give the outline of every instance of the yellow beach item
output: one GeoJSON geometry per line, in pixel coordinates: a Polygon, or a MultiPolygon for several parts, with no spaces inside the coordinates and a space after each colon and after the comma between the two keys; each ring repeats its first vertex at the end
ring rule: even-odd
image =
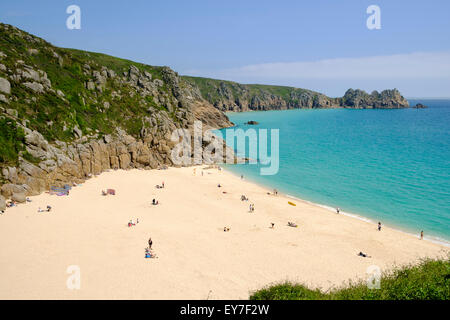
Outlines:
{"type": "Polygon", "coordinates": [[[292,202],[288,201],[288,205],[289,204],[293,206],[296,206],[296,204],[292,202]]]}

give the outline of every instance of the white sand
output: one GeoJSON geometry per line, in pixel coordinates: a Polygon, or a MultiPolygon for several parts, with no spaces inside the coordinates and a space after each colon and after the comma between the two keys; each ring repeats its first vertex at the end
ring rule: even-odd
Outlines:
{"type": "Polygon", "coordinates": [[[417,261],[419,257],[445,255],[446,247],[385,227],[379,232],[376,225],[332,212],[314,205],[297,201],[295,208],[286,202],[292,200],[280,195],[267,195],[267,190],[224,171],[208,170],[201,176],[201,169],[197,167],[197,175],[193,176],[193,168],[170,169],[166,170],[141,170],[106,172],[73,189],[67,198],[44,194],[32,198],[32,202],[8,209],[0,219],[0,299],[247,299],[251,291],[273,283],[289,279],[324,288],[340,284],[347,279],[366,278],[367,266],[377,265],[384,269],[393,265],[417,261]],[[81,272],[81,289],[67,290],[67,268],[71,265],[79,265],[81,272]],[[159,259],[144,259],[144,249],[150,236],[153,240],[153,247],[159,259]],[[114,188],[118,193],[114,196],[100,196],[101,189],[114,188]],[[37,213],[38,206],[45,208],[49,203],[53,208],[51,213],[37,213]],[[127,228],[127,221],[138,218],[140,222],[136,227],[127,228]],[[372,258],[357,257],[359,250],[368,253],[372,258]],[[286,226],[288,220],[299,224],[298,229],[286,226]],[[248,213],[249,203],[255,203],[255,213],[248,213]],[[156,190],[155,185],[163,181],[167,188],[156,190]],[[157,198],[161,203],[157,206],[150,205],[152,198],[157,198]],[[248,203],[240,200],[242,193],[251,199],[248,203]],[[223,232],[223,226],[230,226],[230,232],[223,232]],[[275,223],[275,229],[269,228],[271,222],[275,223]]]}

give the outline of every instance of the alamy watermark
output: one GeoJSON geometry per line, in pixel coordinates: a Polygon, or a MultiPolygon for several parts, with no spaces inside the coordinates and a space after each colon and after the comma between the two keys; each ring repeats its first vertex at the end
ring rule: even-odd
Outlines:
{"type": "Polygon", "coordinates": [[[375,265],[370,265],[366,270],[367,275],[368,273],[367,283],[367,287],[370,289],[380,289],[381,272],[381,268],[379,266],[375,265]]]}
{"type": "Polygon", "coordinates": [[[371,6],[367,7],[366,13],[371,15],[367,18],[366,23],[366,25],[369,30],[372,30],[377,29],[377,30],[381,29],[381,10],[379,6],[377,5],[369,5],[371,6]]]}
{"type": "Polygon", "coordinates": [[[239,128],[231,128],[225,129],[226,140],[225,141],[221,132],[212,133],[210,129],[203,133],[201,121],[194,121],[193,137],[188,129],[178,129],[172,132],[171,138],[172,142],[177,142],[171,153],[171,160],[176,165],[192,165],[209,164],[225,162],[229,164],[234,163],[239,163],[260,164],[260,175],[274,175],[278,173],[279,167],[279,129],[270,129],[270,153],[268,152],[269,146],[268,133],[268,129],[259,129],[258,132],[252,128],[244,130],[239,128]],[[235,158],[233,151],[236,144],[237,150],[247,150],[247,140],[248,142],[248,157],[239,157],[235,158]]]}
{"type": "Polygon", "coordinates": [[[81,287],[81,274],[80,267],[77,265],[71,265],[67,267],[66,272],[66,273],[71,275],[67,278],[66,285],[69,290],[79,290],[81,287]]]}
{"type": "Polygon", "coordinates": [[[66,13],[71,15],[66,19],[66,27],[70,30],[77,29],[81,29],[81,9],[79,6],[75,5],[71,5],[67,7],[66,12],[66,13]]]}

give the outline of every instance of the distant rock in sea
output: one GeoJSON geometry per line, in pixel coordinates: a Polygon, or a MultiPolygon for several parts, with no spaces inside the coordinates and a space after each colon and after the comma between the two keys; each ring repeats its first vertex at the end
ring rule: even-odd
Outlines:
{"type": "Polygon", "coordinates": [[[429,107],[420,103],[417,103],[413,108],[421,109],[423,108],[427,108],[429,107]]]}
{"type": "Polygon", "coordinates": [[[258,125],[259,123],[259,122],[251,120],[251,121],[246,122],[245,124],[252,125],[258,125]]]}

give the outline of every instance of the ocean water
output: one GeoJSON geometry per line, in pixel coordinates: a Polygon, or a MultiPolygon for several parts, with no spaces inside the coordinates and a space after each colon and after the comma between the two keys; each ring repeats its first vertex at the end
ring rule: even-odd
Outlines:
{"type": "MultiPolygon", "coordinates": [[[[227,169],[237,174],[242,174],[248,179],[271,188],[276,188],[283,193],[333,208],[339,207],[341,211],[369,219],[410,233],[419,234],[422,229],[426,237],[450,241],[450,100],[409,100],[412,106],[419,102],[428,105],[429,109],[367,110],[333,109],[329,110],[297,110],[232,113],[227,114],[239,129],[279,129],[280,166],[277,175],[260,176],[260,164],[226,165],[227,169]],[[259,121],[258,125],[253,126],[245,125],[248,120],[259,121]]],[[[249,154],[247,150],[236,150],[240,155],[249,154]]]]}

